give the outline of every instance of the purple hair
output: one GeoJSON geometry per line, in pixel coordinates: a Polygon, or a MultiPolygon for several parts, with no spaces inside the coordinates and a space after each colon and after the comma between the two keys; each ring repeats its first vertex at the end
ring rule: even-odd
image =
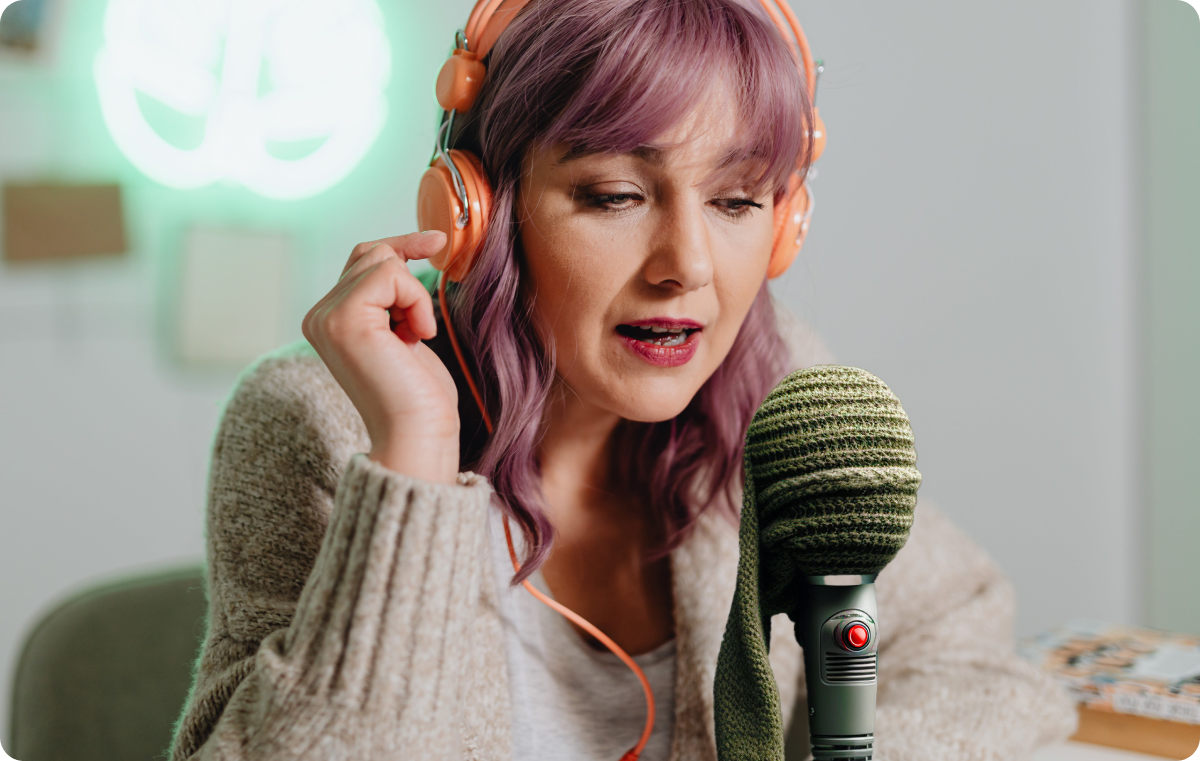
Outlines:
{"type": "MultiPolygon", "coordinates": [[[[528,152],[564,143],[577,152],[628,152],[657,138],[683,119],[721,77],[738,93],[743,158],[760,168],[750,183],[755,192],[771,187],[778,205],[798,164],[806,170],[811,156],[812,106],[794,54],[755,0],[666,0],[532,0],[511,23],[487,57],[487,77],[476,105],[462,119],[454,144],[479,154],[494,192],[491,220],[472,272],[451,295],[456,330],[476,357],[483,397],[496,427],[474,468],[491,481],[503,509],[521,526],[527,552],[515,585],[541,565],[549,554],[554,531],[543,509],[535,447],[554,376],[554,347],[543,345],[521,286],[516,204],[522,168],[528,152]]],[[[622,421],[614,439],[615,472],[645,491],[666,542],[653,553],[659,558],[683,542],[701,513],[712,506],[737,520],[743,438],[756,408],[786,370],[786,348],[776,328],[772,301],[765,280],[726,358],[678,417],[658,423],[622,421]]]]}

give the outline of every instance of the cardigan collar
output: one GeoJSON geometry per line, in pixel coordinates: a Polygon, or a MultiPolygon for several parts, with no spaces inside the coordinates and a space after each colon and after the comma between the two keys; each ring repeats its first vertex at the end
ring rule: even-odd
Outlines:
{"type": "Polygon", "coordinates": [[[737,528],[728,520],[715,514],[701,515],[691,535],[671,553],[672,582],[677,649],[677,664],[675,688],[675,721],[669,761],[716,761],[713,692],[716,664],[729,610],[735,592],[739,549],[737,528]]]}
{"type": "MultiPolygon", "coordinates": [[[[676,646],[675,716],[669,761],[717,761],[713,712],[713,687],[716,663],[728,611],[734,594],[739,547],[736,527],[727,519],[714,515],[702,515],[689,537],[670,554],[676,646]]],[[[473,644],[468,651],[463,694],[463,736],[466,758],[481,761],[509,761],[512,757],[511,710],[503,631],[491,563],[485,562],[478,592],[478,611],[473,644]]]]}

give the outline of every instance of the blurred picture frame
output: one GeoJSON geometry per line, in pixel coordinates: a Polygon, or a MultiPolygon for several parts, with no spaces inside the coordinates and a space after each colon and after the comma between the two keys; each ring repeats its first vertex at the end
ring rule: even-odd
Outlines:
{"type": "Polygon", "coordinates": [[[15,64],[31,64],[36,65],[49,63],[53,59],[60,25],[61,0],[0,0],[0,65],[15,64]]]}
{"type": "Polygon", "coordinates": [[[173,357],[181,366],[191,370],[212,369],[240,370],[258,357],[287,343],[287,322],[293,242],[284,231],[194,226],[184,230],[173,288],[166,296],[171,312],[173,357]]]}

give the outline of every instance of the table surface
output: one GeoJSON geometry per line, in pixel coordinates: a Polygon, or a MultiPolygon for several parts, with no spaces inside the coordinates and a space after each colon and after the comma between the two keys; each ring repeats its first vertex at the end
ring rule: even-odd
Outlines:
{"type": "MultiPolygon", "coordinates": [[[[1144,754],[1087,743],[1081,743],[1068,741],[1041,748],[1033,754],[1032,761],[1165,761],[1164,757],[1144,754]]],[[[1191,759],[1200,759],[1200,755],[1193,755],[1191,759]]]]}

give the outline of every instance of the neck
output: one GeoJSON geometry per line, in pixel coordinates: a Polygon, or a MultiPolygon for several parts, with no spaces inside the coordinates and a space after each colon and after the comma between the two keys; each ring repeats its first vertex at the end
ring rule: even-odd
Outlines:
{"type": "Polygon", "coordinates": [[[537,453],[543,484],[543,489],[551,503],[550,507],[553,519],[554,503],[576,505],[590,501],[589,494],[611,490],[610,457],[612,438],[621,419],[614,413],[597,407],[583,400],[561,381],[557,379],[551,392],[551,397],[543,412],[542,436],[537,453]]]}
{"type": "Polygon", "coordinates": [[[538,449],[547,514],[556,531],[552,549],[541,569],[554,598],[590,621],[632,654],[649,652],[673,637],[671,577],[668,558],[647,561],[646,550],[661,541],[646,511],[646,502],[612,473],[612,448],[621,417],[586,403],[559,381],[555,386],[543,420],[543,436],[538,449]]]}

